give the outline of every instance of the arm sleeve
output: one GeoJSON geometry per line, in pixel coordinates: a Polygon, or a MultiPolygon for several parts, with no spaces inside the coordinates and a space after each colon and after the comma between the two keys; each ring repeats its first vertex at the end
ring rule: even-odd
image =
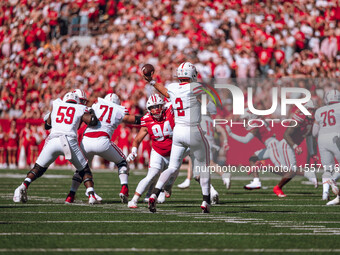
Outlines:
{"type": "Polygon", "coordinates": [[[251,141],[254,137],[255,136],[251,133],[249,133],[245,136],[240,136],[233,133],[230,133],[229,136],[230,136],[234,139],[240,142],[245,144],[251,141]]]}

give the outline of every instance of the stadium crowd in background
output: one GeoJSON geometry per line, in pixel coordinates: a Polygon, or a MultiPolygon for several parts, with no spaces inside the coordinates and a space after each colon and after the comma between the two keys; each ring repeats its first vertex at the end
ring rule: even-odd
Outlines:
{"type": "MultiPolygon", "coordinates": [[[[9,120],[14,119],[41,119],[49,107],[52,100],[62,96],[71,89],[79,88],[86,91],[91,106],[97,98],[112,92],[119,94],[123,105],[128,108],[131,114],[142,113],[145,108],[146,101],[152,90],[141,77],[140,68],[145,63],[154,64],[157,81],[166,84],[171,82],[179,62],[190,61],[197,67],[200,81],[211,82],[215,79],[228,78],[242,79],[247,78],[271,78],[277,83],[282,78],[340,78],[340,6],[338,0],[294,1],[243,1],[237,0],[221,1],[166,1],[70,0],[5,0],[0,2],[0,118],[9,120]],[[75,36],[86,36],[79,40],[74,40],[75,36]],[[84,41],[90,42],[83,46],[84,41]]],[[[267,93],[262,84],[257,82],[259,99],[267,93]]],[[[317,99],[315,84],[309,82],[302,85],[311,90],[317,99]]],[[[225,99],[225,109],[231,106],[231,102],[225,99]]]]}

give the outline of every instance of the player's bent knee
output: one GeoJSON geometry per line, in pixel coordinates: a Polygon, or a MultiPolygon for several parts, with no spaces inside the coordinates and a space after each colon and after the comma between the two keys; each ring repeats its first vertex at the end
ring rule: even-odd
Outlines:
{"type": "Polygon", "coordinates": [[[123,160],[123,161],[117,164],[118,169],[118,173],[119,175],[121,174],[125,174],[129,175],[129,170],[128,165],[126,161],[127,160],[123,160]]]}
{"type": "Polygon", "coordinates": [[[79,173],[77,170],[73,176],[72,180],[80,183],[82,182],[82,178],[79,173]]]}
{"type": "Polygon", "coordinates": [[[79,175],[82,179],[83,180],[87,178],[92,178],[92,173],[90,169],[88,164],[86,164],[85,168],[78,172],[79,175]]]}
{"type": "Polygon", "coordinates": [[[34,166],[35,167],[28,172],[32,174],[37,178],[41,177],[46,171],[47,169],[47,167],[43,167],[39,165],[36,162],[34,166]]]}

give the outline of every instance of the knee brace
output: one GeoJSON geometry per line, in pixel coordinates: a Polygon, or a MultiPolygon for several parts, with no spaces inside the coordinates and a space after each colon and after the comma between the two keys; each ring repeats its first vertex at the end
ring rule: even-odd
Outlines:
{"type": "Polygon", "coordinates": [[[84,169],[78,172],[79,175],[82,179],[85,184],[88,181],[92,181],[92,173],[90,169],[88,164],[87,164],[84,169]]]}
{"type": "Polygon", "coordinates": [[[72,180],[80,183],[82,182],[82,180],[81,176],[80,176],[78,171],[77,170],[73,176],[72,180]]]}
{"type": "Polygon", "coordinates": [[[256,156],[252,156],[249,158],[249,162],[254,162],[254,163],[258,161],[260,159],[256,156]]]}
{"type": "Polygon", "coordinates": [[[33,168],[34,169],[32,169],[28,172],[31,173],[37,178],[41,177],[46,171],[47,169],[47,167],[42,167],[36,163],[35,164],[33,168]]]}
{"type": "Polygon", "coordinates": [[[125,174],[129,175],[129,170],[126,160],[125,160],[121,161],[121,162],[117,164],[118,169],[118,173],[119,175],[121,174],[125,174]]]}

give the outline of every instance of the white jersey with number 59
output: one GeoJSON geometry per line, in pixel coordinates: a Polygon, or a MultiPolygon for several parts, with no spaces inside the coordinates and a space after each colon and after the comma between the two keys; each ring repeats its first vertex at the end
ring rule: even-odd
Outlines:
{"type": "Polygon", "coordinates": [[[169,84],[167,88],[174,111],[175,115],[175,124],[183,124],[191,126],[195,126],[200,124],[201,120],[201,106],[200,102],[195,98],[203,92],[201,89],[202,85],[198,83],[184,83],[173,83],[169,84]]]}
{"type": "Polygon", "coordinates": [[[317,110],[315,114],[315,120],[319,125],[320,129],[319,130],[319,135],[327,134],[332,133],[340,133],[340,103],[335,103],[337,104],[334,104],[323,106],[318,109],[317,110]]]}
{"type": "Polygon", "coordinates": [[[107,100],[100,98],[98,98],[98,102],[92,105],[92,109],[94,110],[95,114],[99,121],[97,125],[93,127],[88,127],[85,132],[85,134],[93,132],[103,132],[105,133],[111,138],[115,130],[122,121],[127,111],[126,108],[120,105],[110,102],[107,100]]]}
{"type": "Polygon", "coordinates": [[[52,124],[51,134],[57,134],[72,136],[77,137],[77,131],[81,122],[82,115],[86,112],[88,112],[88,108],[86,106],[78,104],[66,103],[59,99],[55,99],[52,104],[53,106],[51,114],[51,126],[52,124]]]}

